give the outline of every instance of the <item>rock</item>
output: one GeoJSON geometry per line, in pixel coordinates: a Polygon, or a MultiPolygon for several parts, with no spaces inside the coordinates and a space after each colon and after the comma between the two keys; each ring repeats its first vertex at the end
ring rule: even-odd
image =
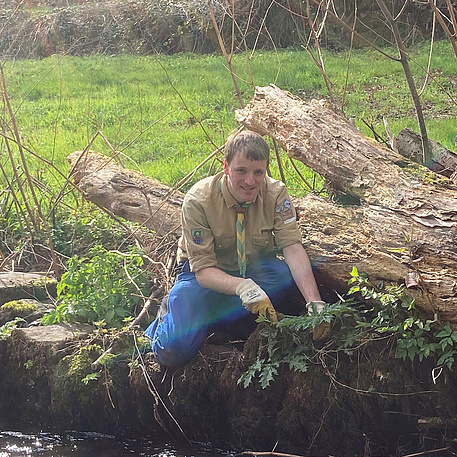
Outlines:
{"type": "Polygon", "coordinates": [[[30,324],[39,319],[49,310],[54,309],[54,305],[51,303],[43,303],[33,299],[21,299],[8,302],[0,306],[0,326],[18,317],[23,319],[26,324],[30,324]]]}
{"type": "MultiPolygon", "coordinates": [[[[101,430],[106,433],[123,432],[130,427],[134,429],[138,427],[137,406],[134,400],[129,381],[129,359],[121,357],[119,362],[110,366],[104,365],[98,370],[93,371],[92,364],[103,350],[104,331],[96,332],[89,324],[59,324],[55,325],[14,329],[9,338],[0,345],[0,406],[0,420],[12,423],[18,421],[34,424],[41,427],[52,427],[60,429],[101,430]]],[[[121,342],[117,341],[115,348],[123,347],[121,342]]],[[[159,426],[152,424],[152,429],[159,426]]]]}
{"type": "Polygon", "coordinates": [[[37,327],[21,328],[15,330],[13,335],[26,345],[35,344],[40,345],[44,345],[53,350],[57,347],[62,347],[67,343],[78,339],[82,339],[86,337],[94,330],[92,326],[87,324],[71,324],[61,323],[61,324],[37,327]]]}
{"type": "Polygon", "coordinates": [[[44,301],[56,296],[57,283],[56,279],[44,274],[36,273],[12,272],[0,272],[0,305],[2,305],[13,300],[26,299],[34,299],[40,301],[44,301]]]}

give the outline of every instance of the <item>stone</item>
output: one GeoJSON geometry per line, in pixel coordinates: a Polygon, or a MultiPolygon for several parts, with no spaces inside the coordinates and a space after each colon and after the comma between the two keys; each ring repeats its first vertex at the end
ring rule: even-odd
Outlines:
{"type": "Polygon", "coordinates": [[[12,300],[25,299],[35,299],[39,301],[43,301],[56,296],[57,284],[57,280],[45,274],[38,273],[16,272],[0,272],[0,306],[12,300]]]}

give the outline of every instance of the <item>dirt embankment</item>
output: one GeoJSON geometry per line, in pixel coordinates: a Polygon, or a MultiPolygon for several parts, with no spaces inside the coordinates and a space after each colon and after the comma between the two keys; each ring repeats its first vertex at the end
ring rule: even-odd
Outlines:
{"type": "Polygon", "coordinates": [[[32,327],[15,330],[9,339],[0,344],[0,420],[25,421],[45,428],[84,430],[182,440],[209,442],[218,447],[238,451],[249,449],[284,452],[302,455],[368,456],[409,454],[453,446],[456,436],[457,403],[455,398],[456,378],[451,372],[437,375],[427,363],[415,364],[396,359],[382,342],[372,343],[353,354],[320,352],[306,373],[299,373],[284,369],[268,388],[262,390],[256,382],[245,388],[237,382],[248,367],[261,339],[257,330],[244,343],[225,340],[222,344],[205,344],[198,355],[185,367],[173,371],[157,366],[146,346],[141,346],[142,330],[127,331],[111,336],[79,326],[55,325],[47,327],[32,327]],[[110,361],[100,362],[100,351],[103,346],[112,348],[110,361]]]}

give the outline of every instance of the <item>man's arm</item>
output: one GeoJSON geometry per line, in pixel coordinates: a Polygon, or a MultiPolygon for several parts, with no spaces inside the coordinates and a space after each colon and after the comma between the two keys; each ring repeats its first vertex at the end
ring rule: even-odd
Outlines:
{"type": "Polygon", "coordinates": [[[299,242],[283,249],[284,258],[291,272],[292,276],[300,291],[307,303],[314,301],[321,301],[320,295],[311,266],[308,255],[303,247],[299,242]]]}
{"type": "Polygon", "coordinates": [[[229,295],[236,295],[236,289],[239,284],[243,281],[243,278],[232,276],[226,273],[218,268],[214,267],[210,267],[197,271],[195,274],[197,280],[199,284],[203,287],[222,293],[229,295]]]}

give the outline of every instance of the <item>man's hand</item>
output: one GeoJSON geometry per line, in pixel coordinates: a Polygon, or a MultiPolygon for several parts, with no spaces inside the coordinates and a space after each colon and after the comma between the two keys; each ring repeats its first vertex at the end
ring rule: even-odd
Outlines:
{"type": "MultiPolygon", "coordinates": [[[[313,330],[313,340],[318,341],[326,339],[330,333],[331,327],[329,322],[322,321],[321,323],[316,326],[313,330]]],[[[307,303],[306,306],[309,314],[312,314],[314,312],[321,313],[326,303],[322,301],[313,301],[307,303]]]]}
{"type": "Polygon", "coordinates": [[[269,317],[269,320],[273,323],[277,323],[278,320],[276,312],[269,298],[262,288],[255,283],[252,279],[245,279],[236,287],[236,293],[240,298],[244,307],[253,314],[260,314],[265,317],[269,317]]]}

